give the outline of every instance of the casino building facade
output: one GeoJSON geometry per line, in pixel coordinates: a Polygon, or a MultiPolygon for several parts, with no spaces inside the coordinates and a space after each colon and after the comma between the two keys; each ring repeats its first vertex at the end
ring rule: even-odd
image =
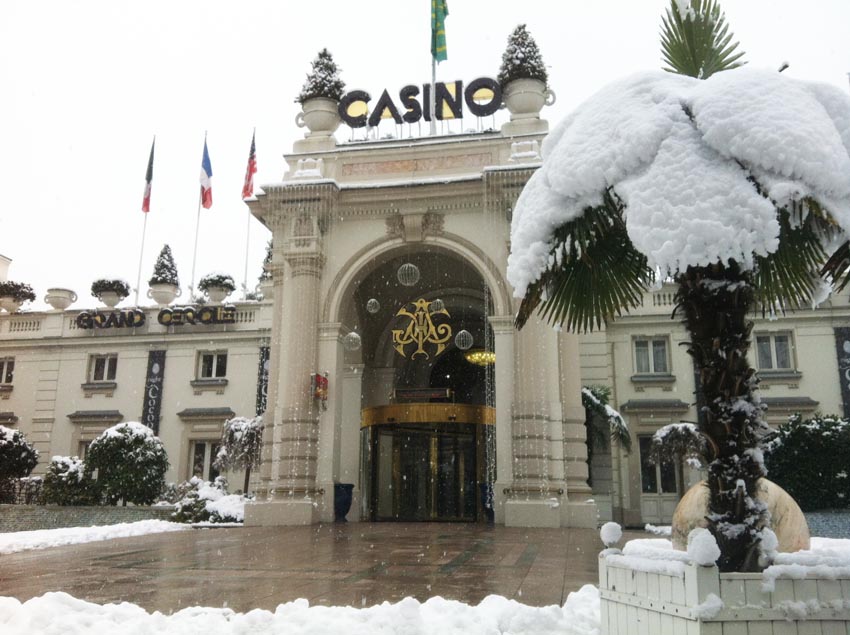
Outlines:
{"type": "MultiPolygon", "coordinates": [[[[335,484],[353,484],[353,505],[347,520],[485,522],[492,507],[496,523],[514,526],[594,526],[612,518],[628,525],[669,523],[674,505],[689,484],[700,479],[700,469],[682,464],[651,465],[645,460],[649,435],[664,423],[695,419],[693,369],[684,350],[685,330],[671,318],[673,291],[667,287],[647,292],[641,308],[594,334],[577,336],[532,320],[520,333],[512,326],[517,304],[505,279],[512,208],[525,182],[538,166],[547,124],[535,114],[505,123],[500,130],[416,138],[338,142],[331,129],[312,130],[293,145],[281,182],[266,184],[248,207],[273,235],[272,279],[263,301],[220,306],[129,309],[135,319],[111,318],[111,308],[0,314],[0,424],[21,428],[42,453],[41,473],[53,454],[79,454],[104,428],[123,420],[141,420],[157,430],[171,459],[170,481],[214,474],[211,463],[224,419],[266,412],[263,463],[251,481],[258,500],[246,508],[247,525],[306,524],[333,520],[335,484]],[[606,385],[634,435],[631,451],[588,437],[581,385],[606,385]]],[[[773,322],[756,317],[753,352],[772,424],[793,412],[846,412],[843,373],[850,363],[850,306],[844,293],[816,310],[800,310],[773,322]]]]}

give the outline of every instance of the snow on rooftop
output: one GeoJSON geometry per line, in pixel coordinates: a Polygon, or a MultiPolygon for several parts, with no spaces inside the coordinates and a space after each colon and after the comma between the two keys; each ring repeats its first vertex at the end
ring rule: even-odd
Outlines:
{"type": "Polygon", "coordinates": [[[512,224],[508,276],[517,297],[523,297],[527,289],[549,267],[555,229],[581,215],[586,207],[600,204],[604,193],[609,187],[625,202],[627,230],[636,248],[647,256],[649,267],[667,273],[731,258],[752,268],[754,254],[763,255],[777,250],[779,227],[773,202],[758,192],[749,179],[755,177],[778,206],[808,195],[818,200],[846,233],[850,228],[850,97],[834,86],[792,79],[776,72],[744,68],[717,73],[705,81],[658,71],[633,75],[604,87],[560,123],[543,143],[544,163],[528,182],[517,203],[512,224]]]}

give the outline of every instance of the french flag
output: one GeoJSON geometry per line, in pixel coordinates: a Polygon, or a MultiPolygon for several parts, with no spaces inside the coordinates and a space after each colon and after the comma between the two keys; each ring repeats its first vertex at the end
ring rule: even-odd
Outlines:
{"type": "Polygon", "coordinates": [[[206,140],[205,138],[203,153],[202,163],[200,175],[201,195],[202,206],[208,210],[212,205],[212,197],[211,184],[212,170],[206,140]]]}

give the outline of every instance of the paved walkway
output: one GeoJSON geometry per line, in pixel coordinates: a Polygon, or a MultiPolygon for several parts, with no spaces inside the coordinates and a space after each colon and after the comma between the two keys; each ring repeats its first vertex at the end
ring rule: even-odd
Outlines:
{"type": "MultiPolygon", "coordinates": [[[[471,524],[438,524],[352,523],[345,525],[274,528],[203,529],[111,540],[0,556],[0,595],[25,600],[49,591],[64,591],[76,597],[99,603],[130,601],[148,609],[169,613],[191,605],[229,607],[241,612],[256,608],[272,609],[281,603],[305,597],[311,604],[367,606],[411,596],[423,601],[435,595],[476,604],[489,594],[502,595],[532,605],[562,604],[569,593],[597,580],[597,554],[601,547],[597,531],[573,529],[490,528],[471,524]]],[[[642,532],[629,537],[647,537],[642,532]]]]}

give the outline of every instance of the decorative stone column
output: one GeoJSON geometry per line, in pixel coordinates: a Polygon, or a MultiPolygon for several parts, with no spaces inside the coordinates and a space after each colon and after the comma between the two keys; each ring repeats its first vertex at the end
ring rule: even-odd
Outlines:
{"type": "Polygon", "coordinates": [[[273,247],[272,256],[272,261],[269,267],[273,289],[272,296],[273,316],[270,345],[269,364],[266,405],[266,413],[264,417],[263,459],[259,471],[259,485],[256,489],[257,500],[264,500],[269,494],[272,471],[277,471],[276,462],[272,453],[272,449],[274,405],[277,399],[278,374],[279,366],[276,359],[280,350],[282,322],[274,316],[280,315],[282,310],[285,269],[281,246],[273,247]]]}
{"type": "Polygon", "coordinates": [[[513,400],[514,384],[514,343],[515,329],[513,316],[491,316],[489,319],[493,330],[494,338],[494,350],[496,355],[495,374],[496,444],[496,481],[494,485],[495,505],[495,521],[499,524],[505,524],[505,504],[513,482],[513,467],[514,459],[511,409],[513,400]]]}
{"type": "Polygon", "coordinates": [[[343,331],[341,323],[323,323],[318,325],[318,364],[315,372],[328,374],[329,384],[328,397],[325,410],[319,412],[319,441],[317,461],[317,478],[318,488],[323,492],[318,496],[323,502],[319,507],[319,517],[322,522],[332,522],[334,518],[334,483],[338,482],[340,446],[341,420],[343,410],[342,387],[342,372],[343,352],[342,339],[343,331]]]}
{"type": "Polygon", "coordinates": [[[592,498],[592,491],[587,482],[589,475],[587,445],[587,430],[585,424],[585,411],[581,401],[580,353],[577,334],[562,331],[559,335],[558,340],[560,363],[560,390],[562,402],[562,449],[564,460],[566,487],[566,496],[562,506],[562,524],[574,527],[596,528],[598,521],[598,510],[596,504],[588,500],[592,498]]]}
{"type": "Polygon", "coordinates": [[[279,254],[283,264],[284,283],[280,289],[275,275],[275,310],[273,328],[273,348],[271,352],[274,383],[270,422],[267,415],[263,463],[261,471],[265,500],[246,507],[246,525],[285,525],[308,524],[317,520],[318,508],[314,504],[321,493],[316,483],[319,434],[319,409],[312,395],[310,375],[317,371],[317,324],[319,308],[320,281],[323,263],[318,237],[318,225],[316,217],[292,218],[287,238],[275,232],[275,246],[283,244],[279,254]]]}
{"type": "Polygon", "coordinates": [[[338,464],[335,470],[335,477],[340,483],[354,483],[352,506],[347,518],[349,522],[360,521],[363,512],[362,508],[363,486],[361,479],[367,477],[361,473],[361,397],[364,363],[346,364],[341,374],[342,381],[340,393],[341,410],[340,427],[338,432],[339,442],[338,464]]]}
{"type": "Polygon", "coordinates": [[[561,508],[564,490],[563,456],[558,452],[553,453],[552,445],[553,431],[558,438],[562,415],[560,392],[557,333],[548,325],[534,318],[514,336],[514,390],[511,417],[513,453],[513,481],[505,505],[505,524],[511,526],[533,526],[556,527],[561,525],[561,508]]]}

